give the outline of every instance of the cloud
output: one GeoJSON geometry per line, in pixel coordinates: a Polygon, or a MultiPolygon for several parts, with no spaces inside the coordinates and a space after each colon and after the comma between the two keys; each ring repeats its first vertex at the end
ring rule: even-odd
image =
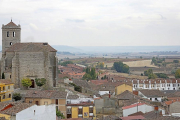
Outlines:
{"type": "MultiPolygon", "coordinates": [[[[132,1],[116,0],[111,1],[107,0],[40,0],[0,0],[0,17],[1,15],[0,24],[7,24],[12,16],[14,22],[19,25],[19,20],[22,28],[22,41],[27,41],[27,38],[31,37],[33,41],[46,41],[52,44],[69,45],[73,46],[86,45],[93,45],[97,46],[106,45],[122,45],[126,46],[131,45],[180,45],[179,40],[180,35],[176,32],[180,30],[179,24],[180,16],[179,0],[135,0],[132,1]]],[[[2,36],[0,31],[0,37],[2,36]]]]}
{"type": "Polygon", "coordinates": [[[85,22],[85,20],[77,19],[66,19],[67,22],[73,22],[80,23],[85,22]]]}

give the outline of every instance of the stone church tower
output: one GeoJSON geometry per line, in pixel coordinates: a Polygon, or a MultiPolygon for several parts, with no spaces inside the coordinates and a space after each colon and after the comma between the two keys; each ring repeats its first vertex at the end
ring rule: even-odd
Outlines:
{"type": "Polygon", "coordinates": [[[6,25],[2,25],[2,48],[1,69],[1,76],[3,72],[5,75],[5,79],[11,79],[15,86],[15,88],[22,88],[21,80],[24,78],[30,78],[32,82],[32,86],[29,87],[34,88],[38,87],[37,86],[35,82],[36,77],[37,78],[44,78],[47,80],[46,85],[48,87],[55,87],[56,85],[56,81],[58,78],[58,58],[56,57],[56,53],[57,51],[47,43],[36,43],[32,42],[26,43],[21,43],[21,29],[20,25],[17,25],[11,21],[11,22],[6,25]]]}
{"type": "Polygon", "coordinates": [[[6,50],[12,46],[12,45],[16,43],[20,43],[21,41],[21,28],[19,24],[18,26],[12,22],[12,19],[11,22],[6,25],[3,24],[2,27],[2,55],[4,55],[6,50]]]}

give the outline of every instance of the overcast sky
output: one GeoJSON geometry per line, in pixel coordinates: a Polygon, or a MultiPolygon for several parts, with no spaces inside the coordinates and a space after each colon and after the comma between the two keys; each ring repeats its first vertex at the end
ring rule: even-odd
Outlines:
{"type": "MultiPolygon", "coordinates": [[[[21,25],[22,31],[22,42],[47,42],[52,45],[84,46],[159,46],[180,45],[180,0],[0,0],[0,25],[9,23],[12,17],[13,22],[21,25]]],[[[2,32],[0,32],[0,36],[2,39],[2,32]]]]}

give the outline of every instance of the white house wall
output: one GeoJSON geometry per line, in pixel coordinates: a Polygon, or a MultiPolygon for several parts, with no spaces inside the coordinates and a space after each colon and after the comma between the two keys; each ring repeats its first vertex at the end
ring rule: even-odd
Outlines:
{"type": "Polygon", "coordinates": [[[16,120],[56,120],[56,109],[54,104],[52,105],[45,105],[39,106],[35,105],[23,110],[23,111],[20,112],[16,114],[16,120]]]}

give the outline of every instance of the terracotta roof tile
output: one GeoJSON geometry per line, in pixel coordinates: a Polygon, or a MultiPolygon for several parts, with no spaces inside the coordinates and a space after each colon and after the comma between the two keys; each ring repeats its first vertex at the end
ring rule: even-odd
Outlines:
{"type": "Polygon", "coordinates": [[[127,116],[133,116],[142,115],[143,116],[145,114],[140,111],[129,115],[127,116]]]}
{"type": "Polygon", "coordinates": [[[151,119],[162,116],[163,115],[158,114],[157,115],[155,111],[151,111],[146,113],[143,115],[143,116],[148,119],[153,118],[151,119]]]}
{"type": "Polygon", "coordinates": [[[163,117],[153,118],[149,118],[145,120],[180,120],[180,117],[167,116],[161,116],[163,117]]]}
{"type": "Polygon", "coordinates": [[[3,114],[14,115],[19,112],[34,105],[34,104],[27,103],[15,102],[9,102],[7,103],[3,104],[5,103],[0,103],[0,113],[3,114]]]}
{"type": "Polygon", "coordinates": [[[9,27],[14,26],[12,27],[17,27],[17,25],[13,22],[12,21],[10,22],[6,25],[5,24],[6,28],[8,26],[9,27]]]}
{"type": "Polygon", "coordinates": [[[80,97],[77,95],[68,95],[67,99],[78,99],[80,97]]]}
{"type": "Polygon", "coordinates": [[[57,52],[57,50],[56,50],[48,44],[46,43],[35,43],[29,42],[31,43],[17,43],[13,45],[8,49],[7,48],[6,52],[38,52],[46,50],[45,51],[53,52],[57,52]],[[43,45],[46,44],[48,45],[43,45]]]}
{"type": "Polygon", "coordinates": [[[122,120],[118,117],[113,115],[109,115],[107,116],[102,120],[122,120]]]}
{"type": "Polygon", "coordinates": [[[133,120],[142,119],[146,119],[141,115],[137,115],[139,116],[131,116],[123,117],[119,117],[123,120],[133,120]]]}
{"type": "Polygon", "coordinates": [[[57,99],[66,99],[67,94],[68,93],[63,91],[49,90],[28,90],[25,96],[27,98],[42,98],[57,99]]]}
{"type": "Polygon", "coordinates": [[[5,84],[13,84],[11,80],[7,79],[0,79],[0,83],[5,84]]]}
{"type": "Polygon", "coordinates": [[[143,89],[144,90],[139,90],[141,93],[147,97],[160,97],[165,96],[165,94],[159,90],[155,90],[143,89]]]}

